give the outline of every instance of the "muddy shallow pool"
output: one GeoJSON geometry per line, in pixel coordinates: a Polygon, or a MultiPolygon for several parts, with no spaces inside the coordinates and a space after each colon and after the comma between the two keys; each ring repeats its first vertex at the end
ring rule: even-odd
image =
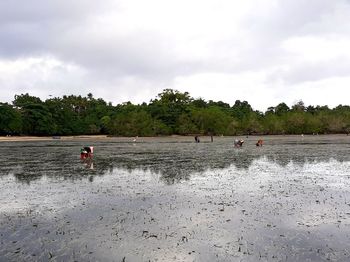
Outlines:
{"type": "Polygon", "coordinates": [[[233,148],[233,137],[214,138],[213,144],[204,136],[197,145],[192,137],[150,138],[140,138],[134,143],[132,139],[112,138],[99,141],[83,141],[1,142],[0,148],[0,261],[216,261],[350,261],[350,136],[277,136],[264,138],[264,147],[255,147],[256,137],[243,137],[246,141],[242,149],[233,148]],[[95,151],[93,161],[82,161],[79,157],[80,147],[93,144],[95,151]]]}

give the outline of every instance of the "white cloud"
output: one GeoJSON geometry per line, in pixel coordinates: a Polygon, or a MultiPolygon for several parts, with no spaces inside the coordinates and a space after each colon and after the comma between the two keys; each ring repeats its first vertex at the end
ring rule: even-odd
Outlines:
{"type": "Polygon", "coordinates": [[[81,84],[81,79],[85,78],[85,71],[77,65],[65,63],[52,57],[48,57],[32,58],[27,58],[12,60],[4,60],[0,61],[0,87],[8,92],[1,92],[5,95],[2,101],[9,101],[13,100],[15,94],[25,93],[28,92],[32,95],[38,96],[45,100],[49,95],[58,96],[74,93],[79,95],[79,88],[81,84]],[[12,93],[7,91],[12,91],[12,93]]]}
{"type": "Polygon", "coordinates": [[[0,2],[0,88],[7,91],[0,94],[0,101],[11,101],[15,94],[28,92],[45,99],[47,95],[80,94],[84,95],[90,92],[107,100],[118,103],[130,100],[138,103],[152,99],[164,88],[174,88],[188,92],[195,97],[201,96],[206,99],[221,100],[233,104],[235,99],[247,100],[257,109],[263,110],[270,106],[283,101],[289,103],[296,99],[307,99],[316,104],[326,103],[332,106],[343,102],[344,93],[332,94],[335,84],[342,93],[347,85],[350,60],[349,44],[350,26],[347,22],[350,5],[346,0],[333,1],[323,0],[297,1],[266,0],[230,1],[198,0],[186,1],[152,0],[148,1],[132,0],[107,0],[97,6],[95,1],[59,1],[29,0],[24,4],[18,0],[0,2]],[[321,95],[331,98],[325,100],[321,95]]]}
{"type": "Polygon", "coordinates": [[[253,106],[270,103],[274,95],[273,90],[269,89],[266,85],[262,84],[266,76],[264,72],[247,72],[235,75],[231,74],[213,73],[208,73],[179,77],[175,79],[174,85],[176,89],[183,91],[192,90],[191,94],[196,97],[209,98],[215,101],[219,100],[233,104],[237,100],[245,100],[250,102],[253,106]]]}
{"type": "Polygon", "coordinates": [[[350,77],[348,76],[346,77],[332,77],[312,82],[306,82],[290,87],[293,91],[290,95],[288,101],[293,102],[302,99],[306,105],[329,105],[330,107],[334,107],[340,104],[349,105],[349,101],[350,91],[349,87],[350,85],[350,77]]]}
{"type": "Polygon", "coordinates": [[[346,58],[349,59],[350,57],[350,52],[349,48],[350,41],[350,37],[328,36],[317,37],[313,36],[307,36],[305,37],[295,37],[287,39],[282,45],[292,59],[293,58],[301,62],[312,62],[314,63],[328,61],[332,59],[346,58]]]}

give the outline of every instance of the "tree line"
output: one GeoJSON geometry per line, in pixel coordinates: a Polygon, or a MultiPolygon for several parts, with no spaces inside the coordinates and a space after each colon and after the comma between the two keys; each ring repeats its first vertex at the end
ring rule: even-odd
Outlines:
{"type": "Polygon", "coordinates": [[[13,103],[0,103],[0,135],[33,135],[37,136],[58,135],[84,135],[89,134],[93,135],[102,134],[120,136],[155,136],[176,134],[183,135],[195,134],[210,135],[236,135],[259,134],[273,135],[278,134],[317,134],[350,133],[350,107],[346,105],[340,105],[332,109],[327,106],[305,106],[301,100],[289,108],[284,102],[268,108],[266,112],[261,112],[253,109],[247,101],[236,100],[232,106],[222,101],[206,101],[201,98],[195,99],[185,92],[169,89],[165,89],[154,99],[149,102],[136,105],[128,102],[114,106],[100,98],[96,99],[91,93],[85,97],[72,95],[68,96],[50,98],[43,101],[39,98],[28,94],[15,95],[13,103]]]}

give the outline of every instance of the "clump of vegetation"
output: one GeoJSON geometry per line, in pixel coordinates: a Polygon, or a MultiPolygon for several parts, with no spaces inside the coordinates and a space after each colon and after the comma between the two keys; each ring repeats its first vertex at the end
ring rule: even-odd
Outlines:
{"type": "Polygon", "coordinates": [[[228,135],[251,134],[299,134],[350,133],[350,107],[341,105],[331,109],[326,106],[305,106],[301,100],[290,108],[285,103],[281,103],[274,107],[269,107],[267,111],[263,113],[252,109],[248,102],[237,100],[232,106],[221,101],[217,102],[191,98],[188,92],[183,93],[170,89],[166,89],[147,104],[135,105],[129,102],[124,103],[114,106],[100,98],[96,99],[90,93],[86,97],[78,96],[67,96],[51,98],[43,101],[39,98],[26,94],[16,95],[12,104],[0,103],[0,135],[63,135],[102,134],[122,136],[152,136],[176,134],[186,135],[193,134],[228,135]]]}

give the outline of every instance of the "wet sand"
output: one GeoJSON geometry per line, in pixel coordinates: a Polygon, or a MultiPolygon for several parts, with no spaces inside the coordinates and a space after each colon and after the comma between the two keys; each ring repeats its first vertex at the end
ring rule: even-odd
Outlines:
{"type": "Polygon", "coordinates": [[[31,136],[0,136],[0,142],[14,142],[37,141],[42,141],[61,140],[72,140],[85,139],[94,140],[107,139],[107,135],[98,135],[94,136],[90,135],[83,135],[79,136],[31,136]]]}
{"type": "Polygon", "coordinates": [[[348,261],[350,256],[350,175],[349,138],[341,136],[323,136],[319,137],[266,137],[264,146],[260,148],[254,147],[255,137],[248,138],[244,147],[238,150],[232,147],[232,138],[218,138],[212,143],[195,144],[193,140],[166,138],[141,140],[135,143],[113,138],[107,141],[46,141],[1,143],[0,164],[0,238],[0,261],[160,261],[348,261]],[[81,161],[77,152],[83,143],[94,144],[96,152],[92,161],[81,161]]]}

